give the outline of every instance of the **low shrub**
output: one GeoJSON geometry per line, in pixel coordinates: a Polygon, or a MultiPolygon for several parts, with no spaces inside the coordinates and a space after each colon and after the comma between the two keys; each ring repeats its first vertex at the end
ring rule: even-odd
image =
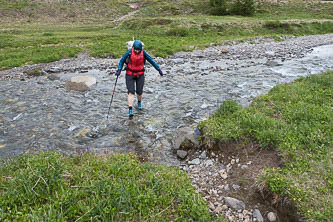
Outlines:
{"type": "Polygon", "coordinates": [[[165,33],[169,36],[185,37],[189,35],[189,30],[187,28],[181,27],[175,27],[177,28],[172,28],[165,33]]]}

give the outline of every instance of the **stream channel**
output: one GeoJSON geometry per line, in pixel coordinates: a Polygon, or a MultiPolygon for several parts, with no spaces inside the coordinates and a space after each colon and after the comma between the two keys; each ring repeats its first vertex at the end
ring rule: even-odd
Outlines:
{"type": "Polygon", "coordinates": [[[132,153],[145,156],[148,160],[169,165],[178,165],[179,161],[172,152],[173,142],[178,133],[180,128],[187,127],[195,128],[198,122],[208,118],[227,99],[233,99],[237,101],[243,106],[249,105],[254,98],[267,92],[276,85],[290,82],[299,77],[320,73],[333,68],[333,35],[318,36],[290,39],[283,42],[277,42],[259,39],[254,41],[221,46],[215,46],[202,50],[195,50],[191,52],[180,52],[166,59],[155,59],[166,75],[161,78],[151,65],[147,67],[143,99],[143,110],[139,111],[134,106],[134,118],[129,121],[127,103],[127,92],[125,84],[124,70],[119,78],[108,120],[106,118],[116,76],[107,74],[112,70],[113,74],[117,66],[113,65],[104,70],[92,68],[85,73],[77,72],[63,72],[57,73],[59,79],[52,81],[45,75],[22,81],[16,79],[0,81],[0,159],[6,159],[27,152],[37,152],[41,150],[59,149],[63,152],[70,154],[87,151],[98,153],[132,153]],[[66,90],[65,84],[67,79],[78,75],[85,75],[94,76],[97,80],[97,84],[92,88],[84,92],[66,90]]]}

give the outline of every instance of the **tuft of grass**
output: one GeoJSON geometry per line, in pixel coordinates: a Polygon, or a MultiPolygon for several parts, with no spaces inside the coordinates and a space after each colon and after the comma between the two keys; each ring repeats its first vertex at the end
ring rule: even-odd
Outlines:
{"type": "Polygon", "coordinates": [[[0,221],[91,221],[187,221],[210,221],[209,211],[202,197],[197,194],[187,175],[178,169],[159,165],[159,166],[148,163],[140,163],[135,157],[128,155],[106,156],[98,156],[91,154],[86,154],[70,157],[54,152],[46,152],[39,155],[23,155],[6,162],[0,169],[0,221]]]}
{"type": "Polygon", "coordinates": [[[277,169],[267,169],[263,174],[261,179],[270,191],[279,195],[288,197],[296,206],[299,214],[304,215],[308,221],[333,221],[333,176],[332,172],[333,166],[333,89],[333,70],[323,74],[300,78],[292,83],[276,86],[266,95],[256,98],[249,107],[241,108],[233,101],[225,101],[213,117],[198,124],[203,139],[208,142],[218,140],[224,142],[243,140],[254,140],[260,144],[263,149],[272,148],[278,150],[283,158],[284,167],[277,169]]]}
{"type": "Polygon", "coordinates": [[[266,28],[275,30],[279,29],[283,29],[290,30],[291,27],[290,24],[286,23],[281,23],[280,21],[276,20],[272,21],[266,21],[264,25],[265,28],[266,26],[266,28]]]}
{"type": "Polygon", "coordinates": [[[39,68],[34,69],[23,72],[27,75],[30,76],[41,76],[42,75],[41,71],[43,71],[39,68]]]}
{"type": "Polygon", "coordinates": [[[167,31],[166,34],[169,36],[184,37],[189,35],[189,33],[188,29],[181,27],[176,27],[178,28],[173,28],[167,31]]]}

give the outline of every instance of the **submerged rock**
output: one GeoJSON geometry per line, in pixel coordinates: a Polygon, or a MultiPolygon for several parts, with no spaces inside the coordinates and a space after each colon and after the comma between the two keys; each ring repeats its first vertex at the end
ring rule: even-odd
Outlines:
{"type": "Polygon", "coordinates": [[[176,150],[180,149],[183,150],[187,150],[192,149],[200,144],[198,142],[195,138],[195,130],[189,127],[184,127],[179,130],[175,139],[174,140],[174,149],[176,150]]]}
{"type": "Polygon", "coordinates": [[[76,76],[78,77],[73,77],[69,80],[67,81],[66,86],[68,90],[83,91],[85,91],[89,89],[94,85],[96,84],[96,78],[91,76],[76,76]]]}

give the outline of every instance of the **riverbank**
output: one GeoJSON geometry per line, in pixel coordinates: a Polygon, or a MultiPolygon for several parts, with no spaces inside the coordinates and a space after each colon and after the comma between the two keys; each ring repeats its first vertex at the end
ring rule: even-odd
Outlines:
{"type": "MultiPolygon", "coordinates": [[[[233,101],[225,101],[213,116],[209,119],[200,123],[201,139],[203,146],[207,151],[209,155],[218,155],[225,165],[224,174],[215,176],[220,179],[218,183],[225,186],[221,177],[230,175],[237,181],[232,181],[240,190],[234,192],[235,196],[248,199],[248,203],[256,197],[255,192],[251,194],[250,190],[255,189],[261,194],[261,198],[266,201],[279,212],[281,221],[331,221],[333,217],[333,176],[332,172],[333,114],[333,71],[323,74],[301,78],[292,83],[279,85],[270,90],[268,94],[257,97],[249,107],[243,108],[233,101]],[[261,172],[256,169],[260,165],[264,166],[261,172]],[[299,215],[292,214],[293,210],[299,215]],[[255,166],[251,166],[254,162],[255,166]]],[[[232,215],[237,218],[238,213],[232,215]]]]}

